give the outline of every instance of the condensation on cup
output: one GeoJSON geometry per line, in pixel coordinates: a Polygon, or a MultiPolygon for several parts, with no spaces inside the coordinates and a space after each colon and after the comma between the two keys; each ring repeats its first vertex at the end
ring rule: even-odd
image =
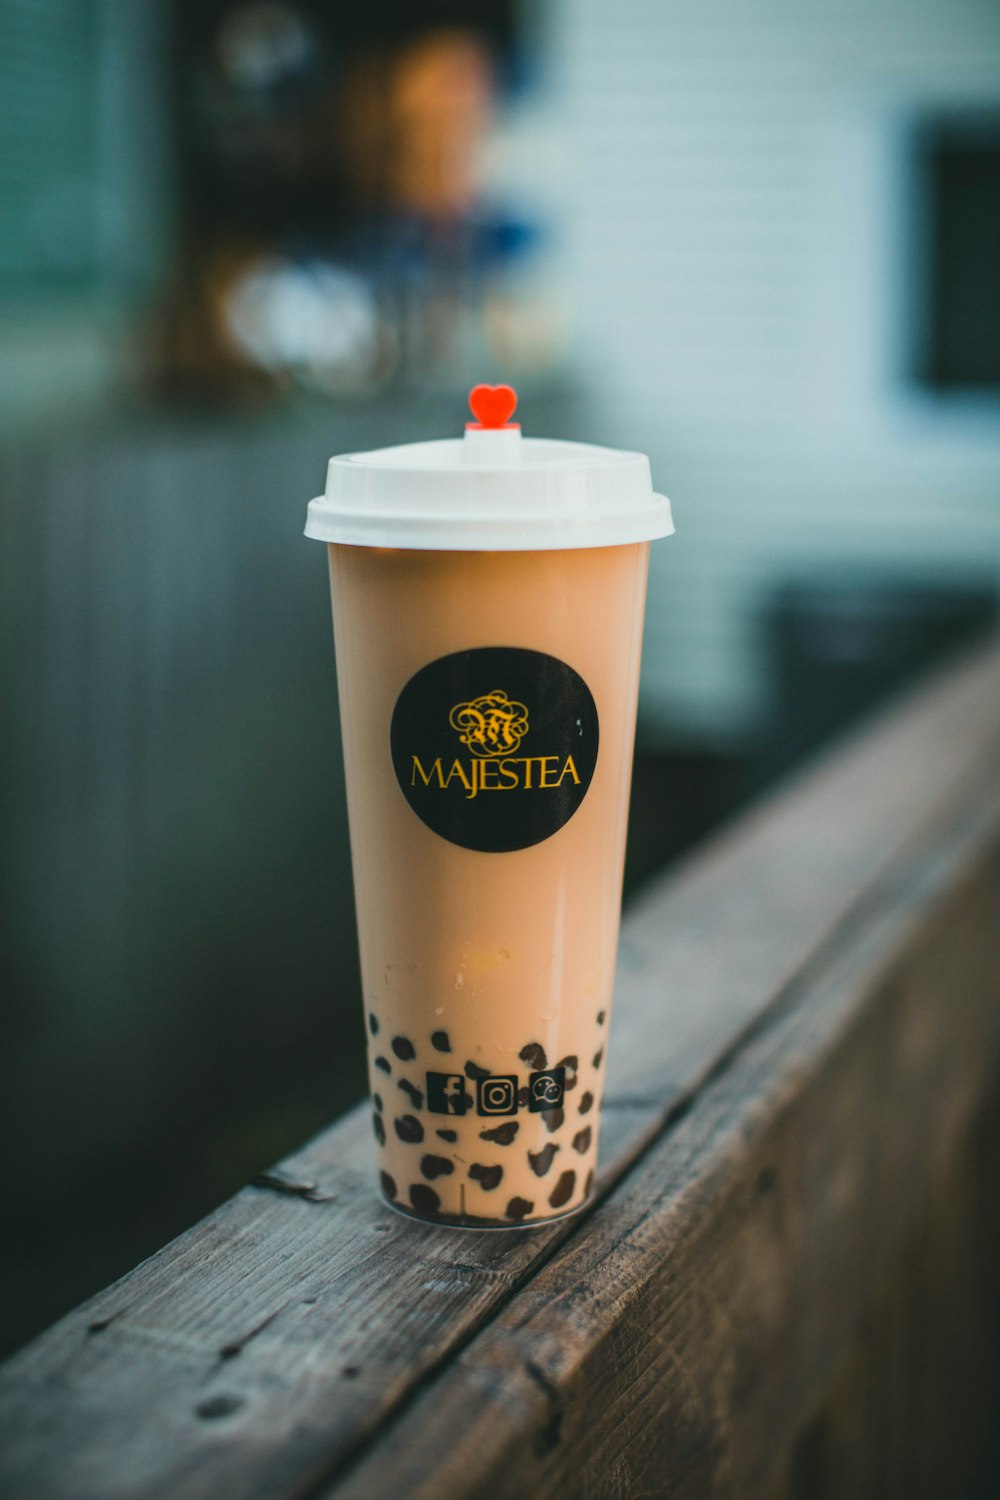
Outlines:
{"type": "Polygon", "coordinates": [[[465,1227],[512,1228],[545,1223],[581,1208],[593,1188],[612,1001],[649,542],[673,532],[669,503],[652,489],[648,460],[641,454],[522,436],[510,387],[480,387],[469,397],[475,416],[462,437],[345,455],[330,460],[325,496],[310,503],[306,533],[328,547],[375,1137],[382,1193],[394,1208],[424,1220],[465,1227]]]}

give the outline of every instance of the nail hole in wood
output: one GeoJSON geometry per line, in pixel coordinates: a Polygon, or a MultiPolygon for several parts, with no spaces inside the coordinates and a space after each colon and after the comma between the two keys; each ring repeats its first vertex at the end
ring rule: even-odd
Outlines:
{"type": "Polygon", "coordinates": [[[231,1415],[242,1408],[245,1404],[245,1398],[233,1395],[221,1394],[201,1402],[196,1408],[196,1415],[203,1420],[215,1420],[231,1415]]]}
{"type": "Polygon", "coordinates": [[[763,1168],[758,1175],[756,1185],[758,1194],[765,1195],[773,1191],[777,1182],[777,1170],[772,1164],[763,1168]]]}

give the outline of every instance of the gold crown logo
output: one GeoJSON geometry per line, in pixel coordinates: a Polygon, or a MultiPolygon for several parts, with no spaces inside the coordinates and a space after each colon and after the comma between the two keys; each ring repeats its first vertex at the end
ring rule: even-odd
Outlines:
{"type": "Polygon", "coordinates": [[[459,733],[460,740],[475,755],[484,757],[509,755],[517,749],[529,728],[527,707],[513,700],[503,690],[494,690],[473,700],[455,705],[450,714],[450,726],[459,733]]]}

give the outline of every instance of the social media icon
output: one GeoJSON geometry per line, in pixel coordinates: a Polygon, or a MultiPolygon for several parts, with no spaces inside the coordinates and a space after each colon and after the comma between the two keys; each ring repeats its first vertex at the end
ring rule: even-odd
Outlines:
{"type": "Polygon", "coordinates": [[[427,1072],[426,1080],[427,1110],[433,1113],[455,1115],[464,1115],[472,1103],[472,1099],[466,1088],[466,1080],[463,1075],[432,1072],[427,1072]]]}
{"type": "Polygon", "coordinates": [[[511,1115],[517,1112],[517,1102],[518,1080],[517,1076],[495,1075],[478,1080],[478,1114],[486,1116],[511,1115]]]}
{"type": "Polygon", "coordinates": [[[530,1112],[539,1112],[560,1107],[563,1102],[565,1083],[565,1067],[557,1067],[538,1071],[530,1073],[528,1091],[530,1112]]]}

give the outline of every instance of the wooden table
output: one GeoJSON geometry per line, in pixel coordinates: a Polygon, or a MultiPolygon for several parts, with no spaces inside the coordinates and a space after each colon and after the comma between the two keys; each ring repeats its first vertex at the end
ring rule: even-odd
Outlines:
{"type": "Polygon", "coordinates": [[[428,1228],[394,1215],[374,1197],[368,1110],[355,1110],[128,1276],[56,1325],[0,1371],[0,1493],[8,1500],[182,1500],[545,1497],[963,1497],[984,1473],[997,1398],[1000,1124],[1000,648],[990,645],[897,704],[732,826],[634,905],[623,934],[598,1199],[587,1213],[543,1231],[482,1234],[428,1228]]]}

